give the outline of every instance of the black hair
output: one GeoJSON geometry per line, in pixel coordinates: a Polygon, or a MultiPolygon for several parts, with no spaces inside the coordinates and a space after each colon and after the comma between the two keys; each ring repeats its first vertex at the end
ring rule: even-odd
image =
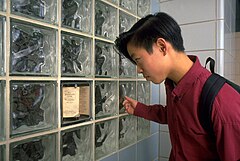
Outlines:
{"type": "Polygon", "coordinates": [[[131,40],[131,43],[137,47],[143,47],[148,53],[152,53],[152,45],[156,42],[158,38],[162,38],[164,39],[171,44],[176,51],[184,51],[183,40],[181,33],[181,29],[177,23],[172,17],[167,14],[162,12],[159,12],[154,14],[150,14],[145,17],[141,19],[136,23],[135,23],[129,31],[121,33],[117,38],[115,41],[115,49],[119,54],[124,56],[129,59],[129,60],[135,64],[134,60],[131,58],[127,50],[127,45],[131,40]]]}

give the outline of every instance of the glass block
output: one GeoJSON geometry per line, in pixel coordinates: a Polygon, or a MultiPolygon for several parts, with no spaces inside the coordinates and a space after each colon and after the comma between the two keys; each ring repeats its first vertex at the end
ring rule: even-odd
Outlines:
{"type": "Polygon", "coordinates": [[[0,11],[5,11],[6,9],[6,0],[0,0],[0,11]]]}
{"type": "Polygon", "coordinates": [[[56,82],[37,82],[23,81],[10,81],[10,94],[11,130],[11,136],[22,135],[31,133],[35,133],[39,131],[47,130],[55,128],[57,123],[56,100],[56,82]]]}
{"type": "Polygon", "coordinates": [[[146,79],[144,78],[142,73],[137,73],[137,78],[142,79],[146,79]]]}
{"type": "Polygon", "coordinates": [[[128,116],[123,116],[119,118],[119,149],[121,149],[129,145],[136,143],[137,139],[137,118],[131,115],[126,115],[128,116]]]}
{"type": "Polygon", "coordinates": [[[120,0],[106,0],[116,5],[118,5],[119,1],[120,0]]]}
{"type": "Polygon", "coordinates": [[[125,111],[125,109],[122,104],[125,98],[123,97],[127,96],[131,98],[136,100],[136,82],[134,81],[120,81],[119,84],[119,113],[124,113],[125,111]]]}
{"type": "Polygon", "coordinates": [[[92,74],[91,70],[92,58],[91,54],[92,52],[92,43],[91,39],[86,37],[64,33],[62,33],[62,37],[61,39],[62,43],[61,60],[62,58],[61,64],[62,62],[61,66],[62,76],[80,76],[84,77],[91,76],[92,74]]]}
{"type": "Polygon", "coordinates": [[[113,48],[113,44],[108,43],[101,41],[96,41],[95,46],[95,73],[96,77],[117,77],[117,55],[114,49],[113,48]]]}
{"type": "Polygon", "coordinates": [[[55,75],[57,66],[56,63],[56,30],[48,28],[37,26],[27,23],[22,23],[15,21],[11,21],[11,45],[10,68],[10,73],[13,75],[42,75],[51,76],[55,75]]]}
{"type": "Polygon", "coordinates": [[[5,161],[6,157],[5,159],[5,145],[0,145],[0,159],[1,161],[5,161]]]}
{"type": "Polygon", "coordinates": [[[62,81],[61,84],[61,114],[62,126],[64,126],[78,123],[88,121],[92,119],[92,99],[91,101],[92,95],[92,82],[88,81],[62,81]]]}
{"type": "Polygon", "coordinates": [[[5,53],[4,55],[5,51],[4,48],[5,36],[5,32],[4,34],[5,30],[5,26],[4,28],[5,21],[5,17],[0,16],[0,76],[5,74],[5,53]]]}
{"type": "Polygon", "coordinates": [[[5,81],[1,80],[0,81],[0,141],[5,140],[5,132],[6,134],[5,127],[5,109],[6,111],[5,106],[6,108],[5,103],[5,81]]]}
{"type": "Polygon", "coordinates": [[[117,9],[110,6],[105,3],[98,0],[96,0],[95,11],[95,35],[102,37],[109,38],[107,39],[115,40],[115,39],[117,35],[117,9]]]}
{"type": "MultiPolygon", "coordinates": [[[[138,81],[137,84],[137,100],[142,103],[146,104],[150,104],[150,82],[148,81],[138,81]]],[[[147,120],[143,118],[137,118],[137,135],[138,133],[137,138],[139,140],[141,140],[149,136],[150,134],[150,121],[147,120]]]]}
{"type": "Polygon", "coordinates": [[[150,12],[150,2],[151,4],[150,0],[136,0],[138,1],[137,4],[137,13],[139,17],[143,17],[149,14],[150,12]]]}
{"type": "Polygon", "coordinates": [[[100,118],[106,117],[113,116],[117,114],[117,104],[118,100],[117,91],[117,82],[115,81],[96,81],[95,84],[95,116],[97,119],[100,118]]]}
{"type": "Polygon", "coordinates": [[[11,12],[18,15],[23,16],[30,18],[39,20],[54,24],[58,23],[57,22],[57,0],[11,0],[11,12]]]}
{"type": "Polygon", "coordinates": [[[92,145],[93,145],[92,140],[92,126],[90,125],[86,126],[83,126],[79,128],[75,129],[68,130],[61,133],[61,151],[62,161],[91,161],[93,160],[93,156],[92,145]]]}
{"type": "Polygon", "coordinates": [[[79,30],[83,32],[90,33],[92,32],[92,9],[92,0],[62,0],[62,26],[79,30]]]}
{"type": "Polygon", "coordinates": [[[137,100],[142,103],[146,104],[150,104],[150,82],[148,81],[138,81],[137,84],[137,100]]]}
{"type": "Polygon", "coordinates": [[[95,158],[96,160],[114,152],[117,150],[117,120],[115,119],[113,120],[96,123],[95,128],[95,158]]]}
{"type": "Polygon", "coordinates": [[[125,13],[121,11],[119,13],[119,33],[125,32],[129,30],[134,24],[136,22],[136,18],[135,18],[132,16],[125,13]]]}
{"type": "Polygon", "coordinates": [[[10,146],[10,161],[55,161],[57,160],[56,156],[57,152],[56,139],[56,135],[54,134],[50,134],[52,135],[46,135],[38,137],[28,139],[17,142],[11,143],[10,146]]]}
{"type": "Polygon", "coordinates": [[[122,78],[136,78],[137,73],[136,68],[136,67],[131,61],[124,57],[125,56],[120,55],[119,58],[119,77],[122,78]]]}
{"type": "Polygon", "coordinates": [[[120,0],[119,4],[120,6],[121,7],[125,9],[126,9],[132,13],[134,13],[134,15],[137,11],[137,0],[120,0]]]}
{"type": "Polygon", "coordinates": [[[137,120],[137,140],[141,140],[149,136],[150,134],[150,121],[147,120],[143,118],[138,117],[137,120]]]}

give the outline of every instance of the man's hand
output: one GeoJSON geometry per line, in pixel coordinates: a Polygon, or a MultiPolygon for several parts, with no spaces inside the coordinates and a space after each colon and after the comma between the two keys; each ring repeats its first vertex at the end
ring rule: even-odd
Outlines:
{"type": "Polygon", "coordinates": [[[123,105],[127,113],[132,114],[133,114],[135,109],[138,102],[135,100],[126,96],[125,97],[125,101],[124,99],[123,105]]]}

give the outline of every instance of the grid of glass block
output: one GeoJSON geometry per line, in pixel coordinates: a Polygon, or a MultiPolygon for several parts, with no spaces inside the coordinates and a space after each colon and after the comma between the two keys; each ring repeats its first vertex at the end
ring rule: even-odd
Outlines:
{"type": "Polygon", "coordinates": [[[115,52],[113,47],[115,38],[118,34],[128,30],[140,17],[144,16],[150,12],[150,0],[60,0],[21,0],[1,0],[0,5],[0,104],[0,161],[25,160],[71,160],[82,161],[98,160],[119,150],[125,148],[150,135],[150,126],[149,121],[128,115],[121,106],[125,95],[145,102],[150,103],[150,84],[137,75],[135,66],[115,52]],[[86,89],[90,91],[88,100],[90,109],[87,114],[73,119],[63,119],[63,91],[64,87],[71,87],[65,89],[86,89]]]}

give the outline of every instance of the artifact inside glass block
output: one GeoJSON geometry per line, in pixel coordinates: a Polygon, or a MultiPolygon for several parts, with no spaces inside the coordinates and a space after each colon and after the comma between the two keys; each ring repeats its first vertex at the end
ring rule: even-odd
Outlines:
{"type": "Polygon", "coordinates": [[[138,16],[143,17],[150,13],[150,0],[138,0],[137,4],[137,8],[138,16]]]}
{"type": "Polygon", "coordinates": [[[49,75],[54,75],[54,66],[56,57],[55,52],[56,49],[54,44],[56,41],[54,31],[43,29],[37,28],[30,26],[19,24],[13,24],[11,33],[12,38],[11,47],[11,72],[17,74],[31,74],[29,73],[35,74],[39,73],[49,75]]]}
{"type": "Polygon", "coordinates": [[[55,135],[45,135],[37,138],[33,138],[17,142],[11,143],[10,148],[11,153],[10,154],[10,160],[13,161],[55,161],[56,159],[56,139],[55,135]]]}
{"type": "Polygon", "coordinates": [[[36,86],[38,85],[33,86],[28,84],[22,87],[16,87],[18,86],[13,87],[13,104],[14,102],[13,111],[13,129],[16,129],[23,125],[32,126],[37,125],[41,122],[44,121],[44,110],[40,108],[41,105],[43,101],[44,95],[44,88],[41,86],[36,86]]]}
{"type": "Polygon", "coordinates": [[[137,86],[137,91],[138,89],[137,96],[137,100],[142,103],[147,104],[151,103],[150,102],[150,82],[144,81],[138,81],[137,86]]]}
{"type": "Polygon", "coordinates": [[[132,116],[124,116],[119,119],[119,147],[120,149],[136,142],[137,138],[137,132],[136,117],[132,116]]]}
{"type": "Polygon", "coordinates": [[[96,82],[95,89],[95,114],[97,118],[101,117],[105,117],[110,116],[116,114],[117,100],[117,86],[116,82],[96,82]]]}
{"type": "Polygon", "coordinates": [[[62,25],[77,29],[86,32],[91,32],[91,27],[92,13],[91,15],[92,9],[92,1],[88,0],[89,1],[83,0],[63,0],[62,3],[62,25]]]}
{"type": "Polygon", "coordinates": [[[128,31],[133,25],[136,21],[136,19],[132,16],[128,15],[121,11],[119,13],[119,31],[120,33],[128,31]]]}
{"type": "Polygon", "coordinates": [[[35,83],[37,84],[31,83],[12,83],[11,86],[11,103],[10,101],[11,107],[11,133],[13,135],[47,128],[51,128],[55,126],[55,102],[52,100],[55,100],[55,85],[53,84],[35,83]]]}
{"type": "Polygon", "coordinates": [[[116,27],[117,17],[117,10],[114,8],[102,2],[98,1],[96,1],[95,10],[95,33],[96,35],[106,37],[111,39],[115,39],[117,31],[116,27]]]}
{"type": "Polygon", "coordinates": [[[29,161],[27,160],[35,161],[42,160],[44,156],[44,149],[43,145],[42,140],[38,139],[40,140],[36,140],[26,143],[20,144],[14,147],[13,151],[12,149],[13,160],[20,161],[29,161]]]}
{"type": "Polygon", "coordinates": [[[43,37],[42,33],[38,32],[37,31],[32,33],[32,36],[27,33],[16,28],[13,31],[14,35],[13,35],[15,39],[13,41],[12,50],[14,53],[13,67],[14,69],[13,70],[20,72],[24,71],[33,72],[41,72],[42,70],[42,66],[44,63],[43,45],[43,37]]]}
{"type": "Polygon", "coordinates": [[[86,76],[91,74],[91,41],[90,39],[77,36],[72,36],[64,34],[62,37],[62,68],[61,66],[62,73],[64,76],[73,75],[77,75],[86,76]]]}
{"type": "Polygon", "coordinates": [[[122,104],[125,99],[125,96],[127,96],[134,99],[136,98],[136,82],[120,82],[119,89],[119,113],[123,113],[125,112],[125,108],[124,108],[123,104],[122,104]]]}
{"type": "Polygon", "coordinates": [[[42,20],[46,20],[46,21],[55,23],[56,22],[57,6],[57,1],[55,0],[12,0],[11,3],[11,8],[12,12],[16,13],[20,13],[23,14],[28,17],[32,17],[37,18],[42,20]]]}
{"type": "Polygon", "coordinates": [[[119,76],[122,78],[127,78],[132,77],[130,78],[135,78],[137,73],[136,70],[136,66],[129,60],[121,55],[120,54],[119,65],[119,76]]]}
{"type": "Polygon", "coordinates": [[[120,1],[119,5],[124,8],[128,10],[133,13],[136,13],[137,9],[136,11],[137,5],[137,0],[120,0],[120,1]]]}
{"type": "Polygon", "coordinates": [[[102,77],[112,77],[117,76],[117,69],[115,53],[113,49],[113,45],[111,44],[98,41],[97,40],[95,47],[95,75],[102,77]]]}
{"type": "Polygon", "coordinates": [[[65,161],[70,161],[68,160],[75,161],[88,161],[92,160],[92,147],[91,126],[83,126],[85,127],[80,127],[80,129],[75,130],[66,132],[62,132],[62,160],[65,161]]]}
{"type": "Polygon", "coordinates": [[[63,83],[62,86],[62,114],[63,124],[67,124],[76,122],[81,121],[89,120],[90,118],[90,97],[91,91],[90,84],[86,83],[63,83]]]}
{"type": "Polygon", "coordinates": [[[34,16],[35,17],[44,19],[44,18],[46,14],[46,2],[43,0],[12,0],[12,3],[13,11],[20,12],[25,14],[34,16]]]}
{"type": "Polygon", "coordinates": [[[98,123],[95,126],[95,153],[96,159],[98,159],[111,153],[115,151],[116,151],[117,147],[116,142],[116,120],[112,120],[110,121],[109,121],[98,123]]]}

